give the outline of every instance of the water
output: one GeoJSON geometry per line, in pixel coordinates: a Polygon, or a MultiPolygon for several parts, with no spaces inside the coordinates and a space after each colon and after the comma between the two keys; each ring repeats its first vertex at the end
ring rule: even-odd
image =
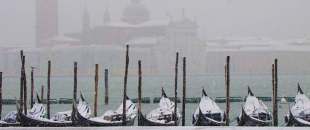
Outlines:
{"type": "MultiPolygon", "coordinates": [[[[245,97],[247,94],[247,86],[249,85],[257,96],[272,96],[271,75],[237,75],[231,74],[231,96],[240,96],[245,97]]],[[[209,96],[214,97],[225,96],[224,75],[198,75],[196,76],[187,76],[187,97],[196,97],[201,96],[201,89],[205,88],[209,96]]],[[[109,105],[104,105],[104,81],[103,77],[100,78],[99,86],[98,115],[102,114],[109,109],[115,109],[121,103],[123,92],[123,77],[112,76],[114,77],[109,77],[109,91],[110,97],[109,105]]],[[[159,97],[161,94],[161,87],[164,87],[168,96],[174,96],[174,76],[143,76],[142,97],[159,97]]],[[[297,83],[299,81],[305,93],[310,94],[309,81],[310,75],[279,75],[279,96],[295,96],[297,89],[297,83]]],[[[51,98],[58,98],[62,97],[67,98],[72,98],[73,82],[73,77],[51,77],[51,98]]],[[[94,77],[78,77],[78,91],[83,92],[86,98],[93,107],[94,93],[94,77]]],[[[10,98],[19,97],[19,78],[15,77],[4,77],[3,82],[3,98],[10,98]]],[[[128,97],[137,98],[137,77],[132,76],[128,78],[128,97]]],[[[236,121],[235,118],[240,114],[242,103],[231,103],[230,121],[233,121],[232,125],[236,125],[236,121]]],[[[195,110],[198,104],[196,103],[188,103],[186,106],[186,125],[191,125],[192,119],[192,114],[195,110]]],[[[69,104],[52,104],[51,108],[52,116],[54,112],[70,110],[73,107],[69,104]]],[[[284,116],[288,110],[289,104],[279,104],[279,123],[280,125],[284,123],[284,116]]],[[[42,84],[46,86],[47,81],[45,77],[35,77],[35,87],[37,92],[39,93],[42,84]]],[[[149,104],[142,104],[142,112],[147,113],[158,105],[151,103],[149,104]]],[[[12,110],[16,110],[15,105],[4,105],[3,108],[2,116],[12,110]]],[[[179,88],[178,91],[180,97],[182,93],[182,82],[180,76],[178,83],[179,88]]],[[[265,102],[271,112],[271,102],[265,102]]],[[[220,108],[225,109],[225,103],[219,103],[220,108]]],[[[30,81],[28,78],[28,87],[30,91],[30,81]]],[[[179,109],[181,110],[181,104],[178,104],[179,109]]],[[[28,99],[30,99],[29,94],[28,95],[28,99]]]]}

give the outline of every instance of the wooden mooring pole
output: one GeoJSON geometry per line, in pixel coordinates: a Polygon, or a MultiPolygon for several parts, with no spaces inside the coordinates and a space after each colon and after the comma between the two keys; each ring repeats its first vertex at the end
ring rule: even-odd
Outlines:
{"type": "Polygon", "coordinates": [[[174,103],[175,101],[174,114],[174,122],[176,127],[177,125],[177,89],[178,75],[178,64],[179,54],[177,51],[176,56],[175,71],[175,89],[174,90],[175,96],[174,103]]]}
{"type": "Polygon", "coordinates": [[[30,101],[31,104],[30,105],[32,109],[34,102],[34,67],[31,67],[31,103],[30,101]]]}
{"type": "MultiPolygon", "coordinates": [[[[76,103],[77,101],[77,62],[74,62],[74,77],[73,92],[73,102],[76,103]]],[[[75,109],[73,104],[72,106],[72,115],[76,116],[75,115],[75,109]]],[[[77,121],[73,121],[74,125],[76,122],[77,121]]]]}
{"type": "Polygon", "coordinates": [[[141,105],[142,91],[141,92],[142,87],[141,89],[142,85],[142,75],[141,64],[141,60],[139,60],[138,63],[138,126],[141,126],[142,125],[142,121],[141,117],[142,118],[140,113],[141,113],[142,106],[141,105]]]}
{"type": "Polygon", "coordinates": [[[41,88],[41,101],[43,101],[44,97],[44,85],[42,85],[41,88]]]}
{"type": "Polygon", "coordinates": [[[122,125],[125,126],[126,126],[126,103],[127,91],[126,93],[127,89],[127,77],[128,73],[129,57],[129,45],[126,45],[126,63],[125,68],[124,83],[124,90],[123,95],[124,93],[123,98],[123,106],[122,121],[122,125]]]}
{"type": "Polygon", "coordinates": [[[226,87],[226,126],[229,126],[229,121],[230,123],[229,119],[230,103],[230,56],[227,56],[226,61],[225,69],[226,73],[225,75],[226,75],[225,79],[226,79],[225,83],[226,87]]]}
{"type": "Polygon", "coordinates": [[[20,111],[23,112],[23,108],[24,104],[23,106],[24,94],[24,90],[23,83],[24,85],[23,76],[23,59],[24,53],[22,49],[20,52],[21,67],[20,76],[20,81],[19,96],[19,101],[20,111]]]}
{"type": "Polygon", "coordinates": [[[278,86],[278,61],[276,58],[274,61],[274,70],[273,74],[274,72],[273,76],[274,74],[273,78],[274,76],[273,81],[274,79],[273,88],[273,124],[274,126],[278,126],[278,105],[277,101],[278,93],[277,94],[278,86]]]}
{"type": "Polygon", "coordinates": [[[0,119],[1,121],[2,107],[2,72],[0,72],[0,119]]]}
{"type": "Polygon", "coordinates": [[[182,106],[182,126],[185,126],[185,105],[186,101],[185,103],[186,95],[186,57],[183,57],[183,91],[182,106]]]}
{"type": "Polygon", "coordinates": [[[24,93],[23,91],[24,101],[23,103],[24,107],[23,105],[24,109],[24,114],[27,115],[27,82],[25,81],[27,81],[26,77],[25,62],[25,56],[23,55],[22,65],[23,69],[21,70],[23,70],[22,74],[23,72],[23,89],[24,93]]]}
{"type": "Polygon", "coordinates": [[[21,63],[21,68],[20,83],[20,96],[19,100],[20,112],[23,112],[23,104],[24,96],[23,92],[24,94],[23,83],[24,85],[23,78],[23,50],[20,51],[21,63]]]}
{"type": "Polygon", "coordinates": [[[77,62],[74,62],[74,84],[73,88],[74,86],[73,91],[73,97],[74,101],[77,101],[77,62]]]}
{"type": "Polygon", "coordinates": [[[49,59],[48,64],[48,70],[47,85],[47,118],[50,119],[50,82],[51,68],[51,62],[49,59]]]}
{"type": "Polygon", "coordinates": [[[108,69],[105,69],[104,74],[105,88],[105,104],[107,105],[109,102],[109,89],[108,76],[108,69]]]}
{"type": "Polygon", "coordinates": [[[94,102],[94,115],[96,118],[97,114],[97,109],[98,95],[98,72],[99,66],[97,63],[95,66],[95,80],[94,78],[95,82],[95,87],[94,102]]]}

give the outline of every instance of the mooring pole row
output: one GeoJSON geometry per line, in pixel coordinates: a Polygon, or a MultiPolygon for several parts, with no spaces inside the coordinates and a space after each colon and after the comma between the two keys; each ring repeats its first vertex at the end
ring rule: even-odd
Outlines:
{"type": "MultiPolygon", "coordinates": [[[[273,120],[273,125],[278,127],[278,104],[277,100],[278,94],[278,61],[277,57],[272,65],[272,98],[273,120]]],[[[21,66],[20,89],[20,110],[26,114],[27,114],[27,82],[25,64],[25,56],[22,50],[20,51],[21,59],[21,66]]],[[[226,56],[226,63],[224,67],[225,71],[225,75],[226,101],[226,113],[225,111],[226,119],[226,125],[229,126],[230,102],[230,56],[226,56]]],[[[124,79],[123,98],[123,102],[122,125],[126,125],[126,116],[127,84],[128,75],[129,59],[129,45],[126,45],[126,58],[124,79]]],[[[142,106],[141,107],[142,93],[142,74],[141,59],[138,62],[138,125],[141,125],[141,117],[140,117],[142,106]]],[[[183,57],[183,82],[182,111],[182,126],[185,126],[186,87],[186,57],[183,57]]],[[[174,94],[175,92],[174,101],[175,104],[174,109],[174,117],[175,125],[177,125],[177,106],[178,100],[177,96],[178,80],[178,72],[179,52],[176,52],[175,73],[175,79],[174,94]]],[[[97,116],[98,99],[99,71],[99,65],[95,63],[95,78],[94,107],[94,116],[97,116]]],[[[47,118],[50,119],[50,99],[51,88],[50,84],[51,68],[51,62],[52,61],[48,60],[47,86],[47,118]]],[[[74,62],[74,77],[73,96],[73,100],[76,101],[77,99],[77,62],[74,62]]],[[[34,67],[31,67],[31,100],[30,104],[32,108],[34,104],[34,67]]],[[[104,69],[105,91],[105,104],[108,104],[108,69],[104,69]]],[[[3,76],[1,71],[0,74],[0,120],[1,118],[3,101],[2,84],[3,76]]],[[[44,95],[44,87],[42,84],[41,89],[41,97],[43,101],[44,95]]]]}

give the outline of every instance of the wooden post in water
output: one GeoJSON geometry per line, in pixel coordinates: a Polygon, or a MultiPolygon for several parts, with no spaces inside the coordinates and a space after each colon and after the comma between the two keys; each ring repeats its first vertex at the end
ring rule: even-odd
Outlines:
{"type": "Polygon", "coordinates": [[[186,93],[186,57],[183,57],[183,91],[182,106],[182,126],[185,126],[185,105],[186,101],[185,103],[186,93]]]}
{"type": "MultiPolygon", "coordinates": [[[[77,62],[74,62],[74,78],[73,93],[73,102],[76,103],[77,99],[77,62]]],[[[74,105],[72,105],[72,115],[75,115],[75,112],[74,105]]]]}
{"type": "MultiPolygon", "coordinates": [[[[275,86],[274,87],[275,83],[275,80],[274,75],[275,77],[274,69],[275,65],[274,67],[274,62],[272,65],[272,106],[273,116],[274,114],[274,108],[276,99],[275,96],[274,90],[275,86]]],[[[274,124],[274,117],[273,119],[273,126],[274,124]]]]}
{"type": "Polygon", "coordinates": [[[74,62],[74,83],[73,94],[73,98],[75,102],[77,99],[77,62],[74,62]]]}
{"type": "Polygon", "coordinates": [[[175,91],[174,89],[175,97],[174,101],[175,103],[174,112],[174,116],[175,126],[177,126],[177,88],[178,74],[178,64],[179,54],[177,51],[176,56],[175,71],[175,91]]]}
{"type": "Polygon", "coordinates": [[[94,115],[96,118],[97,114],[97,109],[98,95],[98,71],[99,67],[98,64],[95,64],[95,87],[94,102],[94,115]]]}
{"type": "Polygon", "coordinates": [[[30,101],[31,105],[30,103],[32,109],[34,102],[33,96],[34,98],[34,67],[31,67],[31,103],[30,101]]]}
{"type": "Polygon", "coordinates": [[[107,105],[109,101],[109,90],[108,77],[108,69],[105,69],[104,73],[105,87],[105,104],[107,105]]]}
{"type": "Polygon", "coordinates": [[[2,72],[0,72],[0,119],[1,121],[2,107],[2,72]]]}
{"type": "Polygon", "coordinates": [[[278,95],[277,91],[278,87],[278,61],[276,58],[274,61],[274,78],[273,93],[273,124],[274,126],[278,126],[278,106],[277,99],[278,95]]]}
{"type": "Polygon", "coordinates": [[[23,112],[23,107],[24,93],[23,95],[24,91],[23,87],[24,89],[23,84],[24,84],[23,77],[23,70],[24,72],[23,68],[24,70],[23,65],[23,50],[20,51],[21,63],[21,70],[20,85],[20,100],[19,98],[20,111],[23,112]]]}
{"type": "Polygon", "coordinates": [[[126,103],[127,91],[126,93],[127,89],[127,77],[128,73],[129,57],[129,46],[127,43],[126,48],[126,61],[125,68],[124,83],[124,90],[123,94],[124,92],[123,99],[123,106],[122,125],[125,126],[126,126],[126,103]]]}
{"type": "Polygon", "coordinates": [[[47,85],[47,118],[50,119],[50,82],[51,68],[51,62],[49,59],[48,64],[48,70],[47,85]]]}
{"type": "Polygon", "coordinates": [[[225,80],[226,78],[226,84],[225,82],[226,88],[226,126],[229,126],[229,119],[230,103],[230,69],[229,71],[230,67],[230,56],[227,56],[226,61],[226,70],[225,68],[226,72],[226,76],[225,80]]]}
{"type": "Polygon", "coordinates": [[[22,58],[23,56],[22,61],[22,66],[23,70],[22,68],[22,73],[23,77],[22,75],[23,79],[23,97],[24,95],[23,100],[24,100],[23,103],[24,114],[27,115],[27,86],[26,77],[25,62],[25,57],[23,54],[22,58]]]}
{"type": "Polygon", "coordinates": [[[142,88],[142,75],[141,64],[141,60],[139,60],[138,63],[138,126],[141,126],[142,125],[142,121],[140,113],[141,113],[141,108],[142,110],[141,103],[142,93],[141,88],[142,90],[141,86],[142,88]]]}
{"type": "Polygon", "coordinates": [[[43,101],[44,97],[44,85],[42,85],[41,88],[41,101],[43,101]]]}

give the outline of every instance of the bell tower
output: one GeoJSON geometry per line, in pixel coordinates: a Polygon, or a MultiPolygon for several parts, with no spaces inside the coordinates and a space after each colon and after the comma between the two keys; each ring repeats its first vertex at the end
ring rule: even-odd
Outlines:
{"type": "Polygon", "coordinates": [[[36,43],[36,47],[40,47],[49,46],[48,38],[49,39],[53,37],[58,35],[58,0],[36,0],[36,43]]]}

